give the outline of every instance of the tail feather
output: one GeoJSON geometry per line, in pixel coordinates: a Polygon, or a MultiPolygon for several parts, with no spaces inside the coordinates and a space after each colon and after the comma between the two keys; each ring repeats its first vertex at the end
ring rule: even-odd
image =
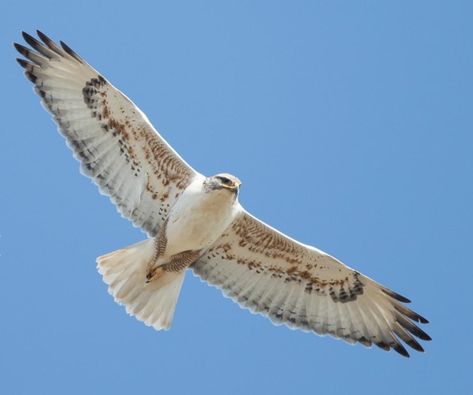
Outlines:
{"type": "Polygon", "coordinates": [[[116,302],[125,306],[127,312],[146,324],[158,330],[170,328],[174,314],[175,308],[184,277],[185,272],[164,272],[162,276],[146,284],[146,276],[147,266],[154,254],[154,241],[150,239],[125,248],[115,251],[97,258],[97,268],[102,275],[104,282],[109,285],[108,291],[114,297],[116,302]]]}

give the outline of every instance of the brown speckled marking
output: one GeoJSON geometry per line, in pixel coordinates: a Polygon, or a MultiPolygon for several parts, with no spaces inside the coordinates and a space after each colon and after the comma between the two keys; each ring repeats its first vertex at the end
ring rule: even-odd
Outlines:
{"type": "Polygon", "coordinates": [[[133,148],[133,143],[130,138],[129,130],[132,129],[130,122],[126,119],[121,122],[113,118],[108,103],[107,91],[102,89],[108,84],[104,78],[99,76],[88,81],[83,89],[84,102],[92,111],[92,115],[103,124],[103,128],[106,132],[111,131],[113,136],[118,138],[120,153],[125,156],[125,160],[129,165],[135,176],[138,176],[141,171],[141,165],[133,148]]]}
{"type": "Polygon", "coordinates": [[[189,250],[173,255],[170,260],[170,261],[162,266],[163,270],[167,272],[172,272],[181,271],[187,268],[199,258],[201,254],[200,250],[195,251],[189,250]]]}
{"type": "Polygon", "coordinates": [[[198,259],[201,254],[200,250],[195,251],[191,250],[181,252],[170,257],[169,261],[164,264],[158,266],[157,263],[158,258],[162,256],[165,252],[167,244],[166,229],[168,220],[166,219],[154,240],[155,244],[155,251],[151,260],[148,264],[146,279],[146,283],[150,282],[164,272],[174,272],[184,270],[198,259]]]}
{"type": "MultiPolygon", "coordinates": [[[[116,93],[108,90],[107,81],[99,76],[88,81],[83,89],[84,101],[94,117],[100,122],[105,133],[111,133],[117,142],[119,151],[126,161],[135,177],[140,176],[145,165],[151,167],[147,175],[147,180],[145,188],[152,200],[156,201],[160,207],[159,214],[162,219],[167,217],[169,205],[166,205],[172,192],[173,200],[177,200],[189,183],[193,174],[190,168],[177,157],[164,141],[160,140],[151,128],[141,125],[135,125],[126,115],[121,121],[115,118],[109,104],[112,99],[108,97],[109,92],[116,93]],[[139,146],[147,163],[143,164],[138,156],[134,146],[139,146]]],[[[121,107],[121,115],[126,113],[121,107]]]]}
{"type": "MultiPolygon", "coordinates": [[[[363,285],[359,278],[359,273],[351,272],[343,278],[335,279],[322,279],[313,273],[329,269],[323,262],[323,256],[311,255],[304,247],[300,246],[247,215],[243,215],[232,224],[231,229],[239,238],[237,247],[227,242],[215,246],[209,250],[209,256],[218,256],[223,260],[233,261],[240,265],[246,265],[248,269],[259,274],[266,273],[275,278],[280,279],[285,283],[296,282],[304,285],[304,291],[309,294],[329,295],[334,302],[346,302],[354,300],[363,293],[363,285]],[[242,248],[248,251],[251,258],[245,257],[237,251],[242,248]],[[282,266],[270,264],[271,260],[281,260],[286,264],[282,266]]],[[[225,241],[225,235],[220,239],[225,241]]]]}
{"type": "Polygon", "coordinates": [[[294,243],[290,242],[276,233],[274,232],[268,232],[266,228],[261,225],[250,217],[246,216],[242,216],[239,220],[234,222],[232,229],[240,239],[239,243],[240,247],[246,247],[252,252],[262,254],[267,257],[275,259],[280,258],[291,264],[301,264],[303,259],[302,253],[295,248],[294,243]]]}

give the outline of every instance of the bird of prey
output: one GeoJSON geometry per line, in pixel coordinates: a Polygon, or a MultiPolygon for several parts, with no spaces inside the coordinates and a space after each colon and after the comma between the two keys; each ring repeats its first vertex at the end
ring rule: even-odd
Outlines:
{"type": "Polygon", "coordinates": [[[134,103],[62,41],[58,45],[38,30],[38,39],[24,32],[22,37],[31,48],[15,43],[15,47],[24,58],[17,59],[46,109],[51,113],[67,143],[80,163],[82,172],[93,180],[104,194],[108,195],[123,216],[147,233],[149,239],[97,258],[97,267],[116,302],[125,306],[127,312],[157,330],[169,329],[186,270],[190,269],[208,283],[217,287],[242,306],[269,317],[274,323],[343,339],[348,342],[370,346],[374,344],[385,350],[393,349],[405,356],[410,356],[401,341],[418,351],[424,351],[417,339],[430,340],[429,336],[413,322],[428,323],[426,319],[404,305],[410,301],[320,250],[292,239],[252,216],[238,202],[240,182],[236,176],[225,173],[207,177],[197,172],[173,150],[134,103]]]}

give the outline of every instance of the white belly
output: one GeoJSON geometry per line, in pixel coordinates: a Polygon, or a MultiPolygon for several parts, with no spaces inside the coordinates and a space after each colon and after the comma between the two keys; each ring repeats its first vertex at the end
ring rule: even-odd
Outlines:
{"type": "Polygon", "coordinates": [[[165,252],[165,256],[170,256],[186,250],[198,250],[205,249],[211,246],[231,223],[236,212],[237,204],[235,198],[231,192],[227,190],[222,190],[207,192],[203,191],[202,180],[198,180],[190,185],[181,196],[176,204],[170,212],[169,219],[166,228],[166,235],[167,243],[165,252]]]}

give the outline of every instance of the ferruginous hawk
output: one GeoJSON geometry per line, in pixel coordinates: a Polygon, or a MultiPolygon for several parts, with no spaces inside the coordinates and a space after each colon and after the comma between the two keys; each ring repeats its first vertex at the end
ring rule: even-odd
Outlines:
{"type": "Polygon", "coordinates": [[[63,42],[58,45],[38,30],[39,40],[25,33],[23,37],[30,48],[15,43],[16,50],[27,59],[18,59],[43,104],[53,116],[74,155],[81,163],[81,168],[116,205],[121,214],[148,234],[148,240],[97,258],[97,265],[111,295],[133,316],[158,330],[170,328],[185,271],[189,268],[207,282],[218,287],[240,305],[267,316],[276,323],[341,338],[351,343],[374,344],[385,350],[393,349],[405,356],[409,355],[400,340],[416,350],[424,351],[415,337],[426,340],[431,338],[413,322],[428,323],[426,319],[404,306],[409,300],[379,284],[320,250],[293,240],[252,216],[237,202],[240,182],[235,176],[224,173],[206,177],[197,172],[182,159],[156,131],[143,113],[123,94],[63,42]]]}

